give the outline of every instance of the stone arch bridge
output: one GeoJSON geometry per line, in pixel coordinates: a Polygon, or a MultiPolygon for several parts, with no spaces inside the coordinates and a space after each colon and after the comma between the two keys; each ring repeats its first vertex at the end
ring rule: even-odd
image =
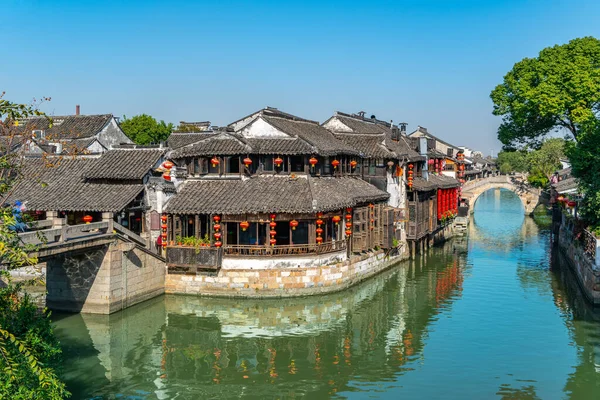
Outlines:
{"type": "Polygon", "coordinates": [[[473,211],[476,202],[480,195],[486,191],[492,189],[506,189],[515,193],[520,199],[524,207],[525,214],[530,215],[541,201],[542,197],[542,190],[533,187],[529,184],[524,176],[518,175],[511,176],[505,175],[500,175],[466,182],[463,187],[462,192],[462,198],[468,200],[471,212],[473,211]]]}

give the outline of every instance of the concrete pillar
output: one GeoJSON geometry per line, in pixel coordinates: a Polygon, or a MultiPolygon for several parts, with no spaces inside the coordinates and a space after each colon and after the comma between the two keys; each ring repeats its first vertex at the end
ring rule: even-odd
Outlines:
{"type": "Polygon", "coordinates": [[[52,221],[52,227],[55,228],[59,228],[65,225],[65,218],[60,218],[59,215],[58,211],[47,211],[46,214],[46,219],[52,221]]]}
{"type": "Polygon", "coordinates": [[[108,226],[107,233],[112,233],[114,228],[113,222],[113,218],[114,214],[111,212],[103,212],[102,215],[102,222],[108,222],[109,225],[108,226]]]}

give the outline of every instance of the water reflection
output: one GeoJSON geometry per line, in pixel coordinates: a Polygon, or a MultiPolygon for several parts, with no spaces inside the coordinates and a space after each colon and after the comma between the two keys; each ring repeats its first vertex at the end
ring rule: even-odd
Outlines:
{"type": "Polygon", "coordinates": [[[412,363],[421,358],[428,325],[441,309],[447,309],[455,298],[460,298],[464,261],[451,245],[430,253],[427,262],[420,260],[388,271],[350,290],[328,296],[279,300],[231,300],[178,296],[166,296],[110,316],[77,315],[63,316],[57,320],[56,333],[63,338],[68,367],[65,376],[76,398],[103,396],[113,393],[153,398],[197,398],[270,397],[291,394],[295,397],[314,396],[325,398],[339,391],[359,390],[348,385],[351,379],[367,382],[394,381],[397,376],[413,369],[412,363]]]}
{"type": "Polygon", "coordinates": [[[351,289],[332,295],[295,299],[267,300],[216,299],[182,296],[164,296],[110,316],[56,315],[56,331],[62,340],[66,359],[64,376],[75,398],[197,399],[260,398],[448,398],[594,398],[600,391],[600,316],[580,299],[568,271],[556,258],[550,263],[551,246],[548,230],[540,229],[529,217],[524,219],[519,198],[508,191],[490,191],[479,198],[468,236],[435,249],[413,261],[402,264],[351,289]]]}

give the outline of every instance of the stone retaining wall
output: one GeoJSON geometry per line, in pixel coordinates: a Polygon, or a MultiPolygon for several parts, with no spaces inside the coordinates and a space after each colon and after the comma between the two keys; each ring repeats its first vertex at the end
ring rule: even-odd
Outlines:
{"type": "Polygon", "coordinates": [[[248,268],[228,269],[221,269],[218,273],[211,275],[194,274],[188,275],[166,274],[165,293],[204,295],[230,297],[255,297],[259,298],[280,297],[294,297],[339,291],[358,283],[384,270],[399,261],[408,258],[407,251],[402,251],[393,256],[388,255],[382,249],[363,255],[357,255],[345,261],[313,267],[279,268],[256,270],[248,268]]]}
{"type": "Polygon", "coordinates": [[[558,246],[575,272],[580,285],[585,295],[592,304],[596,305],[600,305],[600,269],[590,257],[585,254],[582,244],[578,240],[574,240],[573,236],[567,227],[561,225],[558,234],[558,246]]]}

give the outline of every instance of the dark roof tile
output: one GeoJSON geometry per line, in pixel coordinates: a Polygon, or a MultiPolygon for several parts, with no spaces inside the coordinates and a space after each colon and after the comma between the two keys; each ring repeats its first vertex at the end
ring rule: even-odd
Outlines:
{"type": "Polygon", "coordinates": [[[85,177],[89,179],[105,179],[128,180],[141,180],[158,162],[165,152],[165,149],[156,149],[143,148],[139,149],[116,149],[110,150],[102,155],[85,173],[85,177]]]}

